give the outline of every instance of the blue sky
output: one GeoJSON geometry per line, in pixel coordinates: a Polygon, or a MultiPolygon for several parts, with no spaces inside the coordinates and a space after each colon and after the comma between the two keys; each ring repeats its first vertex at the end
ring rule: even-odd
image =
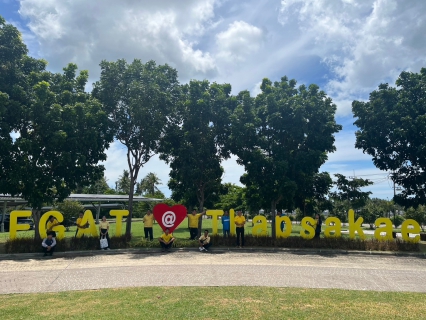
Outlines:
{"type": "MultiPolygon", "coordinates": [[[[20,30],[32,56],[47,59],[50,71],[59,72],[69,62],[77,63],[80,68],[89,70],[91,83],[97,80],[100,70],[98,65],[102,59],[113,60],[124,58],[130,61],[135,58],[145,61],[152,59],[160,64],[167,63],[176,68],[183,83],[191,79],[202,79],[231,84],[234,93],[247,89],[254,95],[259,92],[259,84],[264,76],[274,81],[285,75],[305,84],[316,83],[332,98],[337,107],[336,121],[343,125],[343,130],[336,135],[336,150],[320,170],[371,179],[376,183],[368,188],[376,198],[393,198],[392,184],[386,179],[387,173],[376,170],[369,156],[354,148],[355,139],[351,105],[352,100],[367,100],[370,92],[383,82],[393,83],[402,70],[417,72],[426,65],[426,0],[289,0],[275,1],[188,0],[184,1],[116,0],[0,0],[0,14],[20,30]]],[[[115,142],[108,151],[108,159],[105,163],[107,181],[112,186],[127,165],[124,147],[115,142]]],[[[140,179],[149,172],[156,172],[163,182],[162,191],[170,196],[167,185],[169,168],[155,156],[140,172],[140,179]]],[[[223,181],[238,183],[244,168],[237,165],[234,157],[223,163],[225,170],[223,181]]]]}

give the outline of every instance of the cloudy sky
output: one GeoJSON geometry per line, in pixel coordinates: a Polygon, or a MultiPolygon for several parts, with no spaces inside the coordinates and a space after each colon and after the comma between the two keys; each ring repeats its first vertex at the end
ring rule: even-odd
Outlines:
{"type": "MultiPolygon", "coordinates": [[[[317,83],[337,104],[337,120],[344,128],[336,137],[337,152],[329,155],[329,160],[320,170],[371,179],[376,183],[368,189],[377,197],[390,199],[393,195],[392,184],[386,179],[387,173],[375,169],[369,156],[354,148],[354,120],[351,114],[351,101],[368,99],[368,94],[381,83],[387,82],[393,84],[402,70],[419,72],[421,67],[426,67],[426,0],[252,0],[242,1],[220,0],[90,0],[0,0],[0,14],[21,31],[32,56],[47,59],[51,71],[59,72],[68,62],[76,62],[80,69],[89,69],[91,83],[97,80],[100,72],[99,61],[104,60],[128,59],[156,60],[158,64],[168,63],[177,69],[182,84],[193,78],[232,84],[233,94],[248,88],[255,96],[259,91],[259,84],[265,76],[274,81],[285,75],[305,84],[317,83]]],[[[108,181],[111,187],[127,165],[123,147],[115,142],[108,151],[108,159],[105,164],[108,181]]],[[[162,191],[170,196],[167,186],[169,168],[157,158],[153,158],[140,173],[140,178],[149,172],[156,172],[163,182],[162,191]]],[[[225,170],[223,181],[238,183],[243,170],[233,158],[223,163],[225,170]]]]}

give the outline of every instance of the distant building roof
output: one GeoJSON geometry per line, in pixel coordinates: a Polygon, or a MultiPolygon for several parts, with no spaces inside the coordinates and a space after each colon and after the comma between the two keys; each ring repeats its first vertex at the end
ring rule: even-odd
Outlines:
{"type": "MultiPolygon", "coordinates": [[[[128,202],[129,198],[129,195],[116,195],[94,194],[72,194],[65,199],[69,200],[73,200],[83,202],[96,202],[115,201],[128,202]]],[[[6,202],[8,206],[14,206],[27,203],[27,201],[20,197],[16,197],[8,195],[0,194],[0,204],[6,202]]],[[[141,196],[133,196],[133,202],[163,201],[163,199],[149,198],[141,196]]]]}

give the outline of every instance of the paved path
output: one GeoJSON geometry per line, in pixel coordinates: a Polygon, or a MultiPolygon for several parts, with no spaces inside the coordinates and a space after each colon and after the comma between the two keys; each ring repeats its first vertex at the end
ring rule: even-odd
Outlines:
{"type": "Polygon", "coordinates": [[[323,288],[336,288],[356,290],[401,291],[426,292],[426,258],[419,256],[409,256],[401,257],[389,255],[347,254],[331,255],[279,252],[275,253],[245,252],[238,251],[209,253],[189,252],[175,252],[166,253],[138,253],[108,254],[74,257],[39,258],[22,260],[0,260],[0,294],[14,293],[77,290],[142,286],[257,286],[323,288]]]}

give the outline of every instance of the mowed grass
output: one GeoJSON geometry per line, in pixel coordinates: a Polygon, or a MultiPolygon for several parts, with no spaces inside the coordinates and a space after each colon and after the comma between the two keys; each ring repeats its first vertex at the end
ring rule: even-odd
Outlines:
{"type": "Polygon", "coordinates": [[[426,294],[414,293],[358,291],[327,289],[272,288],[262,287],[140,287],[142,288],[108,289],[89,291],[77,291],[54,293],[0,295],[0,312],[2,319],[149,319],[282,319],[424,319],[426,312],[426,294]]]}

